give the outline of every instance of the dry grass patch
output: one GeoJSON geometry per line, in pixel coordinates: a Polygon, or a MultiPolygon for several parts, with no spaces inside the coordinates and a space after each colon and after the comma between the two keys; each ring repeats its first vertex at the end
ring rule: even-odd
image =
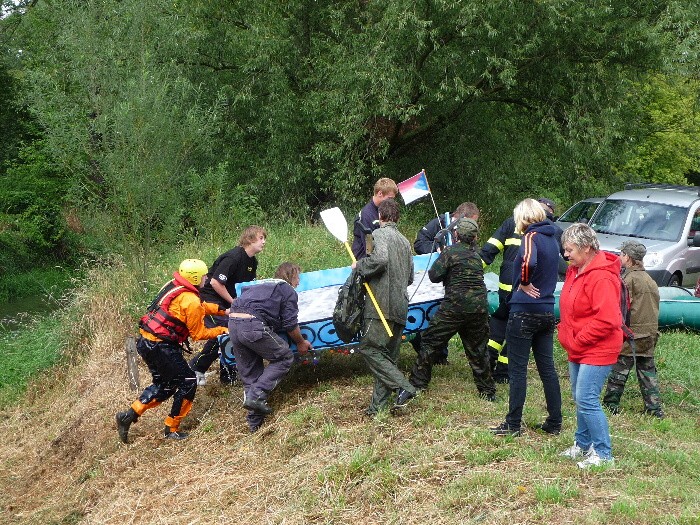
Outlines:
{"type": "MultiPolygon", "coordinates": [[[[626,412],[610,419],[616,463],[613,468],[583,473],[557,453],[572,443],[574,415],[565,368],[559,355],[565,413],[564,432],[557,438],[527,430],[521,438],[495,438],[486,427],[503,419],[507,409],[507,387],[499,385],[496,404],[478,399],[466,359],[454,349],[449,367],[437,367],[433,384],[399,417],[383,414],[369,420],[362,413],[369,400],[372,381],[359,356],[328,355],[316,366],[296,367],[269,400],[275,412],[256,435],[247,433],[240,386],[221,387],[215,375],[198,391],[193,410],[183,426],[192,436],[185,442],[163,441],[161,431],[170,403],[149,411],[132,428],[130,445],[119,443],[113,417],[138,394],[127,389],[123,338],[132,331],[133,319],[119,305],[128,303],[124,286],[77,298],[82,318],[74,320],[70,363],[37,379],[19,405],[4,409],[0,421],[0,484],[3,494],[0,516],[8,523],[171,524],[266,523],[283,524],[336,523],[389,524],[612,523],[697,523],[700,512],[700,440],[697,394],[687,394],[682,404],[667,403],[668,420],[660,421],[640,416],[631,409],[638,403],[631,394],[625,401],[626,412]]],[[[700,385],[695,375],[674,371],[700,365],[700,356],[691,354],[683,364],[674,363],[674,345],[664,347],[667,374],[679,374],[677,381],[695,393],[700,385]]],[[[544,418],[544,398],[533,368],[530,377],[525,423],[530,425],[544,418]]],[[[404,344],[400,365],[406,370],[416,354],[404,344]]],[[[140,367],[143,384],[149,379],[146,368],[140,367]]],[[[662,380],[662,394],[669,394],[662,380]]]]}

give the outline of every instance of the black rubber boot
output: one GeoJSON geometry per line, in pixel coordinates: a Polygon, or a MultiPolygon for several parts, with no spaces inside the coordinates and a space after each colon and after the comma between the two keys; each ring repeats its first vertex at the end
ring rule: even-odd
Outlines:
{"type": "Polygon", "coordinates": [[[116,418],[117,428],[120,440],[124,443],[128,443],[128,432],[131,424],[138,420],[138,415],[131,407],[126,411],[117,413],[115,417],[116,418]]]}
{"type": "Polygon", "coordinates": [[[178,431],[171,431],[169,427],[165,425],[164,430],[164,438],[167,439],[178,440],[182,440],[186,439],[189,435],[189,434],[178,431]]]}

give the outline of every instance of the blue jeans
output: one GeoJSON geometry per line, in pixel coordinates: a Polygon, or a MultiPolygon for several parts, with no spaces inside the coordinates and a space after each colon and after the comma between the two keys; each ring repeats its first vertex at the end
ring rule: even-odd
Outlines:
{"type": "Polygon", "coordinates": [[[561,427],[562,422],[560,385],[553,358],[553,336],[555,324],[555,317],[553,313],[510,312],[506,333],[506,344],[508,348],[509,404],[509,411],[506,417],[506,423],[511,427],[520,428],[527,387],[527,369],[531,347],[535,362],[543,387],[548,413],[546,423],[552,427],[561,427]]]}
{"type": "Polygon", "coordinates": [[[611,370],[611,365],[601,366],[581,364],[569,362],[569,366],[572,394],[576,405],[577,427],[575,434],[575,441],[583,450],[587,450],[592,445],[596,453],[603,459],[612,459],[611,441],[607,419],[601,405],[600,398],[601,392],[611,370]]]}

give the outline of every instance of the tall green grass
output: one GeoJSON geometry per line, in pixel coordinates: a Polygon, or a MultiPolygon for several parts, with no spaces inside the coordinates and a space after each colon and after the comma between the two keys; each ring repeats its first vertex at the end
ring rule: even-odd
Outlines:
{"type": "Polygon", "coordinates": [[[0,408],[17,401],[31,380],[48,371],[52,367],[60,361],[67,331],[63,321],[59,316],[49,315],[44,317],[35,319],[18,329],[8,332],[0,333],[0,357],[2,361],[0,368],[0,408]]]}
{"type": "Polygon", "coordinates": [[[8,302],[17,300],[28,297],[41,296],[58,298],[66,288],[70,286],[70,280],[75,272],[68,268],[58,266],[48,268],[37,268],[28,272],[17,274],[4,274],[0,279],[0,302],[8,302]]]}

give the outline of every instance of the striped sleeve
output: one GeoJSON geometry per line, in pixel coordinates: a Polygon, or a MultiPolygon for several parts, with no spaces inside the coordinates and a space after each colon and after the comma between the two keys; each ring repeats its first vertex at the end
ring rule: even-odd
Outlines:
{"type": "Polygon", "coordinates": [[[537,251],[534,239],[537,232],[530,232],[523,237],[522,248],[523,246],[523,259],[521,269],[521,284],[525,285],[529,285],[532,277],[533,272],[537,264],[537,251]]]}

